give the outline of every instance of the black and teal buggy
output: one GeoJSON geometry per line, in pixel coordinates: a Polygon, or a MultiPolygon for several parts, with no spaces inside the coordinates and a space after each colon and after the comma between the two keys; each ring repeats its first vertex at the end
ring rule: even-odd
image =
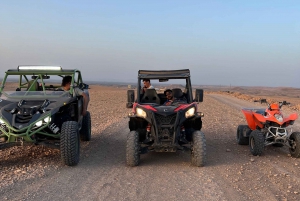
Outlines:
{"type": "Polygon", "coordinates": [[[63,69],[58,66],[20,66],[16,69],[11,69],[6,71],[0,89],[0,149],[23,144],[28,143],[39,145],[45,145],[60,149],[61,154],[61,158],[64,164],[71,166],[78,164],[80,156],[80,139],[88,142],[91,138],[91,119],[89,111],[85,116],[82,116],[83,96],[76,96],[74,92],[75,88],[77,87],[83,90],[88,94],[88,85],[83,83],[81,72],[78,70],[63,69]],[[64,76],[72,76],[71,87],[69,91],[62,90],[61,85],[61,81],[64,76]]]}
{"type": "Polygon", "coordinates": [[[128,90],[126,108],[132,108],[132,112],[129,115],[129,128],[130,132],[128,133],[126,149],[126,157],[127,165],[132,166],[138,165],[140,161],[140,154],[148,153],[149,151],[160,152],[175,152],[179,150],[187,149],[191,151],[191,161],[194,166],[204,166],[206,159],[206,142],[204,133],[201,130],[203,113],[199,111],[198,103],[203,101],[203,89],[196,89],[194,99],[193,94],[189,68],[181,70],[163,70],[159,71],[147,70],[140,70],[138,73],[138,80],[136,93],[132,90],[128,90]],[[163,92],[167,89],[172,89],[174,100],[171,105],[165,105],[167,98],[163,92]],[[150,79],[152,84],[157,88],[142,91],[142,83],[143,79],[150,79]]]}

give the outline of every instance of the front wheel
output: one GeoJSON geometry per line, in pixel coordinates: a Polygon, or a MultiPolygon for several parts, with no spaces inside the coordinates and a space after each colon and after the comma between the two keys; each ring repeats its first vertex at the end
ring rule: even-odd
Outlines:
{"type": "Polygon", "coordinates": [[[192,139],[191,156],[191,161],[192,165],[199,167],[201,167],[205,165],[206,161],[206,141],[204,133],[198,130],[196,131],[194,131],[192,135],[192,139]]]}
{"type": "Polygon", "coordinates": [[[140,158],[140,153],[139,134],[137,131],[130,131],[128,134],[127,138],[126,151],[126,162],[128,166],[136,166],[139,164],[140,158]]]}
{"type": "Polygon", "coordinates": [[[291,146],[289,150],[292,157],[299,158],[300,156],[300,132],[293,132],[290,136],[289,140],[290,140],[289,142],[290,146],[291,146]]]}
{"type": "Polygon", "coordinates": [[[90,113],[91,112],[87,111],[85,116],[83,116],[82,123],[82,127],[80,131],[80,134],[81,140],[86,141],[90,141],[91,139],[91,118],[90,113]]]}
{"type": "Polygon", "coordinates": [[[78,164],[79,160],[80,152],[80,143],[78,127],[78,123],[74,121],[67,121],[62,124],[60,142],[60,144],[61,158],[64,163],[65,164],[69,166],[73,166],[78,164]]]}
{"type": "Polygon", "coordinates": [[[261,155],[264,149],[264,143],[265,137],[264,139],[264,134],[258,130],[253,130],[250,135],[249,137],[249,141],[250,149],[251,152],[254,156],[261,155]]]}

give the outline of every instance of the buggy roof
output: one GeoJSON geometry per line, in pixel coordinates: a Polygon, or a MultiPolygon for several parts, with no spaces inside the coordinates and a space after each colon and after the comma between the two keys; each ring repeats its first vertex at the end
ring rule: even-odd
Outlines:
{"type": "Polygon", "coordinates": [[[139,78],[144,79],[142,78],[155,79],[171,78],[175,79],[184,78],[189,78],[190,76],[190,70],[188,69],[182,69],[180,70],[162,70],[158,71],[148,70],[139,70],[138,75],[139,78]]]}
{"type": "Polygon", "coordinates": [[[6,74],[11,75],[15,75],[32,74],[36,74],[53,75],[64,75],[68,74],[71,75],[77,72],[79,73],[81,71],[74,69],[57,70],[20,70],[14,69],[10,69],[6,71],[6,74]]]}

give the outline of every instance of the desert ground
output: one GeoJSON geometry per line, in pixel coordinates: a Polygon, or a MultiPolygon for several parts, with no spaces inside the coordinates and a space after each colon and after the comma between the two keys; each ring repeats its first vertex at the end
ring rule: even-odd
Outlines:
{"type": "MultiPolygon", "coordinates": [[[[252,156],[248,146],[238,145],[236,141],[236,132],[238,124],[247,124],[240,108],[247,107],[256,107],[265,108],[266,106],[252,101],[264,97],[271,101],[284,100],[291,102],[291,105],[283,107],[284,114],[289,114],[295,112],[300,114],[300,89],[288,88],[240,87],[202,87],[205,89],[204,102],[199,104],[199,110],[204,113],[202,132],[206,135],[207,147],[207,164],[203,167],[195,167],[190,165],[190,151],[181,151],[174,153],[158,153],[152,152],[142,155],[140,165],[136,167],[127,167],[125,161],[125,150],[127,133],[129,132],[127,115],[132,110],[125,107],[127,86],[108,86],[90,85],[90,95],[91,99],[89,107],[92,119],[92,140],[88,142],[81,142],[81,151],[80,162],[77,166],[69,167],[62,164],[59,150],[41,146],[20,146],[0,150],[0,200],[119,200],[226,200],[230,201],[257,200],[300,200],[300,158],[292,158],[287,147],[266,147],[262,156],[252,156]]],[[[297,120],[293,127],[293,131],[300,131],[300,120],[297,120]]]]}

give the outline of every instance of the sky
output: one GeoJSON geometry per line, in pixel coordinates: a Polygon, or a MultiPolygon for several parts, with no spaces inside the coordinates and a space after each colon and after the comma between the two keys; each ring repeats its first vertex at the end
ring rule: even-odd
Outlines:
{"type": "Polygon", "coordinates": [[[283,86],[300,88],[300,1],[256,0],[209,0],[182,1],[172,0],[116,1],[86,0],[82,1],[70,0],[9,0],[0,0],[0,77],[4,77],[5,70],[15,68],[19,65],[57,65],[67,69],[78,69],[82,71],[83,79],[89,81],[136,82],[138,70],[165,70],[190,69],[192,83],[199,85],[256,86],[283,86]]]}

